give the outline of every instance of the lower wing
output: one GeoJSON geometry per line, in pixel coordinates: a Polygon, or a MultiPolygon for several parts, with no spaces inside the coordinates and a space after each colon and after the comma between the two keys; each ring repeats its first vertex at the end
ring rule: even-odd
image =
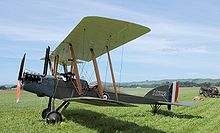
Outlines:
{"type": "Polygon", "coordinates": [[[61,99],[65,101],[70,101],[71,103],[71,101],[83,103],[88,104],[100,106],[112,106],[127,107],[138,107],[136,106],[128,103],[112,100],[107,100],[98,98],[90,97],[79,97],[75,98],[67,98],[61,99]]]}

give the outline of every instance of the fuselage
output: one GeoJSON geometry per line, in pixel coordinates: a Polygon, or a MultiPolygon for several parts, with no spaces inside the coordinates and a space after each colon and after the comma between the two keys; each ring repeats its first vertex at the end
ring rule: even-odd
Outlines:
{"type": "MultiPolygon", "coordinates": [[[[62,78],[56,78],[55,80],[54,76],[48,75],[44,77],[38,74],[33,74],[26,72],[24,74],[23,82],[23,86],[22,84],[23,89],[29,92],[31,92],[35,94],[40,97],[46,96],[48,97],[52,97],[60,99],[67,98],[72,98],[79,97],[76,87],[76,81],[75,79],[71,79],[66,81],[62,78]]],[[[146,98],[144,97],[135,96],[122,93],[119,93],[119,101],[130,103],[143,103],[143,104],[147,102],[146,98]]],[[[95,88],[90,88],[87,82],[87,81],[81,79],[81,87],[82,85],[83,96],[88,97],[93,97],[100,98],[99,91],[95,88]]],[[[116,100],[116,98],[114,92],[104,89],[104,93],[109,95],[111,101],[112,100],[116,100]]]]}
{"type": "MultiPolygon", "coordinates": [[[[79,96],[76,88],[76,83],[75,79],[71,79],[67,81],[66,81],[61,77],[56,79],[52,76],[48,75],[44,77],[43,77],[40,75],[36,74],[24,73],[23,85],[22,86],[24,90],[37,94],[39,96],[45,96],[52,97],[60,99],[67,98],[77,97],[79,96]]],[[[83,80],[81,80],[82,89],[84,93],[84,95],[88,93],[90,93],[89,95],[95,96],[97,95],[95,91],[92,93],[93,92],[89,91],[89,87],[87,81],[83,80]]]]}

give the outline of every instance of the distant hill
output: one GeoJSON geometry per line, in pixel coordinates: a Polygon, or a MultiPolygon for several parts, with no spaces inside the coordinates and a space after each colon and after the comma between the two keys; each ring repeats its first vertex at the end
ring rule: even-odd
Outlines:
{"type": "Polygon", "coordinates": [[[123,84],[137,84],[141,85],[146,84],[161,84],[163,83],[176,81],[183,82],[190,82],[198,84],[207,82],[208,83],[215,83],[220,82],[220,79],[166,79],[162,80],[154,80],[150,81],[150,80],[135,82],[120,83],[123,84]]]}
{"type": "Polygon", "coordinates": [[[16,88],[16,85],[10,84],[6,84],[4,85],[0,85],[0,90],[4,90],[14,88],[16,88]]]}
{"type": "MultiPolygon", "coordinates": [[[[190,87],[197,86],[199,87],[204,85],[209,86],[220,86],[220,79],[165,79],[163,80],[149,80],[143,81],[127,82],[117,83],[117,86],[126,87],[155,87],[160,85],[167,84],[174,81],[178,81],[180,86],[185,87],[190,87]]],[[[111,86],[113,84],[111,83],[102,83],[107,86],[111,86]]]]}

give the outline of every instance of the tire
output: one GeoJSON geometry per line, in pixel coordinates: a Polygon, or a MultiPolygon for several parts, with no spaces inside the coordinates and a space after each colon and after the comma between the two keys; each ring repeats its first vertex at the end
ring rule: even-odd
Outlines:
{"type": "Polygon", "coordinates": [[[110,99],[110,97],[108,93],[104,92],[103,97],[103,99],[108,100],[110,99]]]}
{"type": "Polygon", "coordinates": [[[41,116],[42,116],[43,119],[45,119],[47,115],[50,111],[50,109],[49,108],[45,108],[42,112],[41,116]]]}
{"type": "Polygon", "coordinates": [[[62,121],[62,116],[59,112],[55,111],[51,111],[53,112],[49,112],[46,117],[46,121],[48,124],[52,124],[61,123],[62,121]]]}

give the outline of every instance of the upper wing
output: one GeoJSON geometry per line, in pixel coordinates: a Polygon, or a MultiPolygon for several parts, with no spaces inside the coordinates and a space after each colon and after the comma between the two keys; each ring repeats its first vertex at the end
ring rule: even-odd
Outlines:
{"type": "Polygon", "coordinates": [[[107,100],[98,98],[90,97],[78,97],[76,98],[65,98],[61,100],[67,101],[71,101],[83,103],[94,105],[101,106],[113,106],[128,107],[136,107],[136,106],[128,103],[112,100],[107,100]]]}
{"type": "MultiPolygon", "coordinates": [[[[60,65],[65,64],[69,66],[70,66],[72,62],[72,59],[70,58],[60,58],[59,60],[59,64],[62,64],[60,65]]],[[[51,54],[49,57],[51,61],[54,61],[55,58],[54,54],[51,54]]],[[[84,63],[85,61],[77,59],[77,63],[84,63]]],[[[41,59],[41,60],[45,60],[45,57],[44,57],[42,58],[41,59]]],[[[62,57],[62,56],[61,55],[61,57],[62,57]]]]}
{"type": "Polygon", "coordinates": [[[136,24],[119,20],[93,16],[89,16],[82,19],[81,21],[73,30],[60,44],[53,52],[51,56],[58,54],[60,58],[63,61],[68,62],[68,59],[72,59],[71,58],[69,50],[69,44],[71,43],[73,47],[77,59],[85,61],[89,61],[92,59],[90,50],[91,48],[95,51],[96,57],[100,56],[105,53],[106,53],[106,46],[108,46],[109,51],[122,45],[146,33],[150,31],[150,29],[146,27],[136,24]]]}

